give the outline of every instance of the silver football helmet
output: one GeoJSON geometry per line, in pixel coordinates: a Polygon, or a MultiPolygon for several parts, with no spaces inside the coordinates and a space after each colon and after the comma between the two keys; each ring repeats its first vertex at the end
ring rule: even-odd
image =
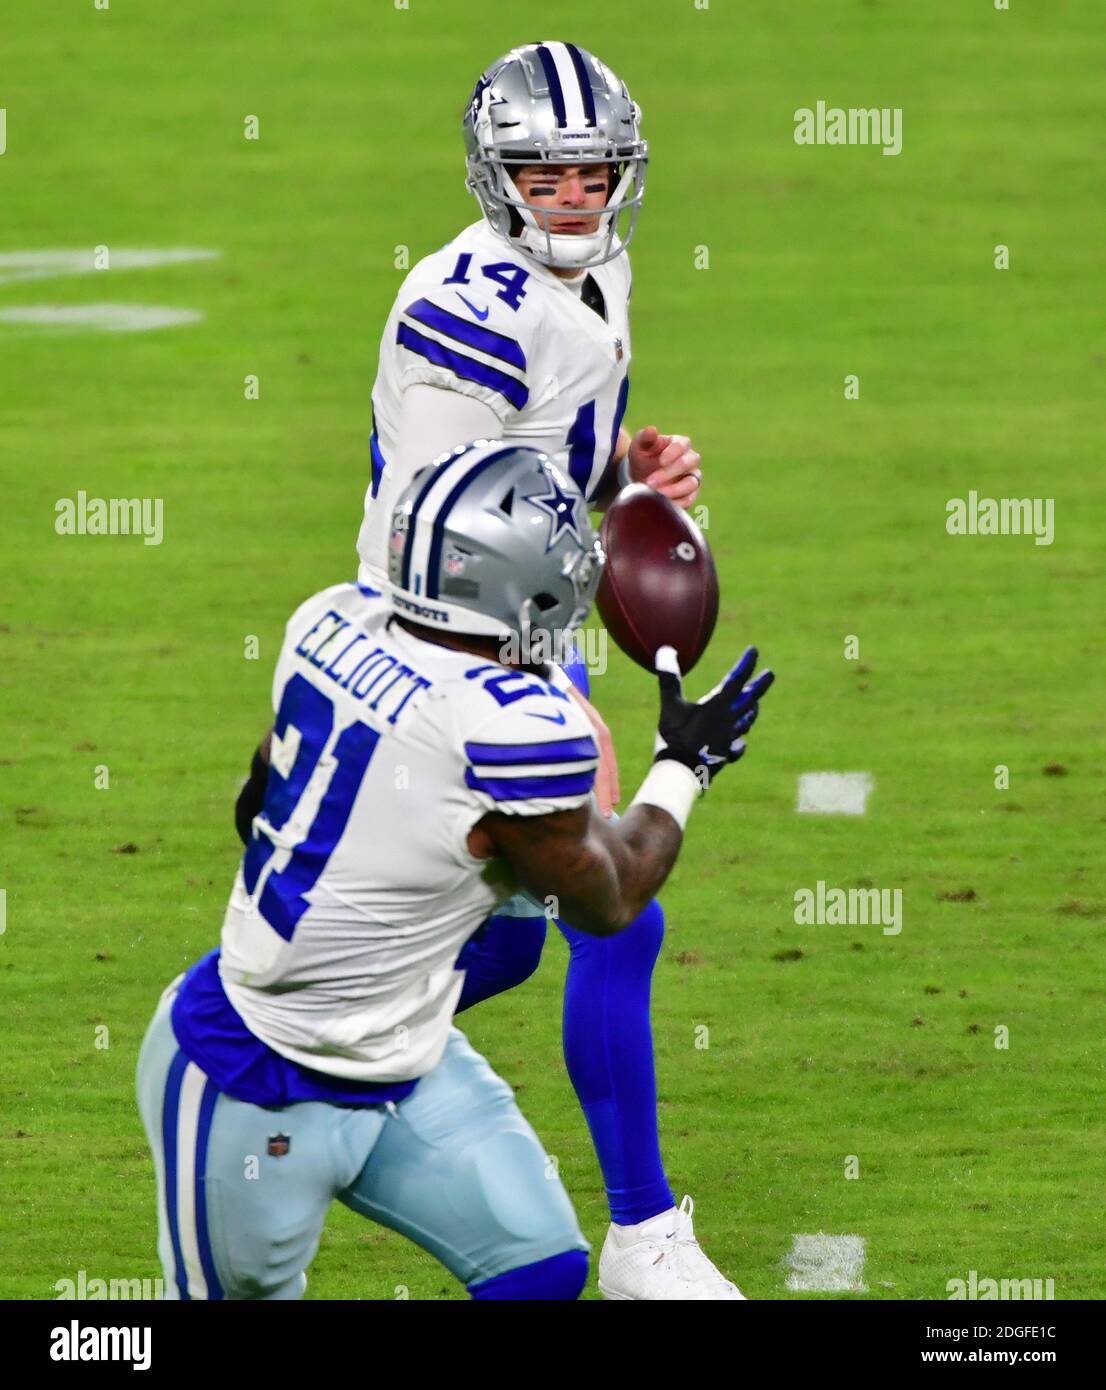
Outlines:
{"type": "Polygon", "coordinates": [[[620,254],[631,241],[644,191],[647,145],[639,132],[640,111],[622,81],[592,54],[570,43],[546,42],[519,46],[492,64],[478,80],[463,118],[468,170],[467,186],[479,200],[485,218],[497,235],[549,267],[582,268],[600,265],[620,254]],[[596,232],[572,236],[554,231],[555,212],[525,203],[511,175],[512,166],[540,164],[609,164],[611,191],[596,232]],[[627,214],[623,235],[618,234],[621,215],[627,214]]]}
{"type": "Polygon", "coordinates": [[[539,649],[539,660],[551,659],[588,615],[606,558],[588,518],[587,504],[578,489],[543,452],[496,441],[479,440],[459,447],[417,472],[393,509],[388,558],[391,603],[397,613],[423,625],[446,632],[518,639],[526,652],[539,649]]]}

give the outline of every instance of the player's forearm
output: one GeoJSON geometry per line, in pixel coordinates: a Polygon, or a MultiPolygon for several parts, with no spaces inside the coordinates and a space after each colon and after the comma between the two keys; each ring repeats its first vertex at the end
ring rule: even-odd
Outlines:
{"type": "Polygon", "coordinates": [[[604,511],[613,501],[626,481],[622,475],[622,465],[628,453],[632,437],[625,428],[620,428],[616,445],[599,484],[588,505],[598,511],[604,511]]]}
{"type": "MultiPolygon", "coordinates": [[[[677,820],[668,812],[654,805],[635,803],[618,823],[602,822],[601,832],[607,840],[617,885],[613,919],[616,925],[608,929],[618,930],[634,921],[657,894],[667,879],[677,859],[683,839],[683,831],[677,820]]],[[[571,926],[576,924],[567,910],[564,915],[571,926]]]]}
{"type": "Polygon", "coordinates": [[[522,886],[540,899],[553,902],[555,914],[575,928],[596,935],[612,935],[632,923],[664,883],[679,852],[683,831],[678,817],[658,806],[638,803],[617,824],[607,821],[589,806],[528,820],[515,816],[491,815],[482,820],[480,829],[492,848],[510,862],[522,886]]]}
{"type": "MultiPolygon", "coordinates": [[[[700,796],[701,784],[696,773],[683,763],[664,758],[654,762],[625,816],[618,823],[594,819],[589,829],[611,861],[617,885],[614,930],[635,920],[665,882],[678,856],[685,828],[693,806],[700,796]]],[[[574,919],[566,913],[569,923],[574,919]]]]}
{"type": "Polygon", "coordinates": [[[556,914],[574,928],[596,935],[612,935],[630,925],[659,891],[676,861],[682,840],[682,829],[669,813],[654,806],[637,805],[617,825],[593,816],[587,846],[582,846],[578,864],[566,874],[564,862],[537,876],[546,879],[541,897],[556,899],[556,914]]]}

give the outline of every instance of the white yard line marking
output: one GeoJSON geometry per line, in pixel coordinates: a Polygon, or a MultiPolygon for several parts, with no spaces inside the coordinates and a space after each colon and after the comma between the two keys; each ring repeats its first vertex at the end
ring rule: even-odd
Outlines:
{"type": "Polygon", "coordinates": [[[874,779],[867,772],[809,772],[799,776],[797,810],[801,813],[860,815],[865,814],[867,799],[874,786],[874,779]]]}
{"type": "Polygon", "coordinates": [[[865,1242],[863,1237],[855,1235],[835,1235],[817,1234],[794,1234],[792,1248],[787,1257],[787,1264],[790,1270],[786,1285],[790,1291],[813,1292],[868,1292],[862,1278],[865,1259],[865,1242]]]}
{"type": "Polygon", "coordinates": [[[198,311],[168,307],[136,304],[112,304],[108,303],[76,306],[53,306],[39,305],[0,310],[0,322],[49,329],[89,329],[112,332],[138,332],[199,322],[205,316],[198,311]]]}

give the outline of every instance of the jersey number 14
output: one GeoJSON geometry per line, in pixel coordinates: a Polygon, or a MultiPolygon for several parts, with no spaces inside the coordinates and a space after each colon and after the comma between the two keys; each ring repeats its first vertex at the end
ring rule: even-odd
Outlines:
{"type": "MultiPolygon", "coordinates": [[[[510,262],[496,262],[479,267],[483,276],[499,284],[502,288],[496,292],[496,297],[505,302],[517,313],[526,292],[524,287],[529,277],[529,271],[510,262]]],[[[443,280],[444,284],[471,284],[469,273],[472,258],[472,252],[460,253],[452,275],[443,280]]]]}

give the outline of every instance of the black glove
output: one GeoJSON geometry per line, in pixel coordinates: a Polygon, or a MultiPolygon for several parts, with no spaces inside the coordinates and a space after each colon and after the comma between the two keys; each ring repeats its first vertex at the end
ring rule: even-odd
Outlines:
{"type": "Polygon", "coordinates": [[[745,751],[743,736],[750,729],[758,714],[758,702],[774,681],[774,673],[770,669],[749,680],[757,660],[757,648],[750,647],[723,681],[696,703],[683,697],[682,680],[675,651],[670,647],[662,647],[657,653],[655,662],[661,691],[661,710],[659,724],[659,746],[654,761],[675,760],[689,768],[702,780],[702,768],[709,783],[723,766],[738,761],[745,751]]]}

